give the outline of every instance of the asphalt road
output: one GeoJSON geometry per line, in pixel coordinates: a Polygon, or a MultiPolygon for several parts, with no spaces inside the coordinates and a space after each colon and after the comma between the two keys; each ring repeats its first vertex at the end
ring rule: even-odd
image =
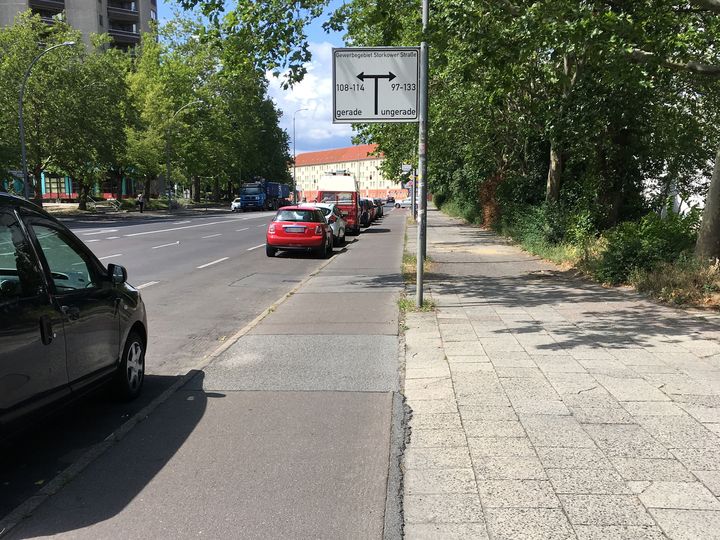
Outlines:
{"type": "MultiPolygon", "coordinates": [[[[66,409],[0,448],[0,517],[8,513],[69,465],[91,446],[104,439],[132,415],[195,366],[202,359],[323,263],[310,255],[281,254],[270,260],[264,252],[265,229],[274,212],[234,214],[228,212],[203,215],[164,216],[146,214],[129,217],[66,218],[62,220],[95,252],[102,262],[122,264],[128,269],[128,281],[141,290],[148,311],[149,333],[146,385],[142,397],[131,404],[119,404],[100,394],[66,409]]],[[[343,257],[343,253],[336,248],[334,257],[343,257]]]]}

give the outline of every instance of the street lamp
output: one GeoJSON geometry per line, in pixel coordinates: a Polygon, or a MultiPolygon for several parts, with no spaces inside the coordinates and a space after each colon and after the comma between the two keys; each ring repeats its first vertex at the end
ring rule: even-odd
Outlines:
{"type": "Polygon", "coordinates": [[[77,43],[73,41],[68,41],[49,47],[37,55],[32,61],[26,70],[20,90],[18,104],[19,125],[22,161],[22,170],[24,186],[24,194],[26,199],[29,199],[29,179],[27,167],[27,156],[25,142],[25,133],[23,119],[23,102],[26,84],[33,67],[42,56],[51,51],[60,47],[67,46],[72,46],[77,43]]]}
{"type": "Polygon", "coordinates": [[[172,185],[171,178],[170,146],[170,124],[181,111],[193,105],[203,103],[205,102],[199,99],[188,103],[179,108],[173,115],[166,129],[166,180],[168,192],[168,211],[171,211],[171,203],[170,190],[172,185]]]}
{"type": "Polygon", "coordinates": [[[296,169],[296,143],[295,124],[295,120],[296,114],[302,111],[306,111],[310,110],[306,108],[302,108],[297,110],[293,113],[293,202],[297,205],[297,192],[296,169]]]}

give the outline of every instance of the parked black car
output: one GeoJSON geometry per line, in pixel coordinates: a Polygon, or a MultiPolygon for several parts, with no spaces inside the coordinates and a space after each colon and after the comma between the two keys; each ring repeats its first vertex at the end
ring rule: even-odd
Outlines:
{"type": "Polygon", "coordinates": [[[373,200],[376,207],[376,218],[383,217],[384,213],[384,205],[382,199],[378,198],[373,199],[373,200]]]}
{"type": "Polygon", "coordinates": [[[130,399],[139,395],[144,381],[147,340],[146,312],[140,293],[126,282],[127,272],[122,266],[114,264],[104,267],[93,253],[64,225],[33,204],[8,194],[0,194],[0,436],[5,435],[23,419],[40,412],[59,401],[72,400],[106,383],[111,383],[120,397],[130,399]]]}

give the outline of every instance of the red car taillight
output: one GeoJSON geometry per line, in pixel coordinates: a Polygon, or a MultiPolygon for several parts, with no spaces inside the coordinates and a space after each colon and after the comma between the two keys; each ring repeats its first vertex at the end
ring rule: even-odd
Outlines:
{"type": "Polygon", "coordinates": [[[275,234],[275,224],[271,224],[268,229],[268,233],[271,234],[275,234]]]}
{"type": "Polygon", "coordinates": [[[319,235],[323,233],[323,229],[322,225],[317,225],[315,231],[315,235],[319,235]]]}

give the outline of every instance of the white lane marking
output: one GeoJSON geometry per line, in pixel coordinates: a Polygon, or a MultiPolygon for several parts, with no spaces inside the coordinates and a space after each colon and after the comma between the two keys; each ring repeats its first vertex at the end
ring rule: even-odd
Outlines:
{"type": "Polygon", "coordinates": [[[248,248],[247,251],[249,251],[257,249],[262,247],[265,246],[265,243],[258,245],[254,247],[248,248]]]}
{"type": "Polygon", "coordinates": [[[188,220],[184,221],[173,222],[173,224],[177,225],[189,223],[191,222],[188,220]]]}
{"type": "Polygon", "coordinates": [[[248,228],[244,228],[236,230],[236,232],[240,232],[245,231],[250,229],[248,228]]]}
{"type": "Polygon", "coordinates": [[[121,238],[117,236],[114,236],[106,238],[106,240],[120,239],[118,238],[121,238]]]}
{"type": "Polygon", "coordinates": [[[177,242],[170,243],[152,247],[152,249],[157,249],[172,246],[179,245],[180,243],[180,241],[175,241],[177,242]]]}
{"type": "Polygon", "coordinates": [[[202,269],[210,266],[224,261],[228,259],[229,259],[229,257],[225,257],[220,259],[219,259],[203,265],[197,267],[197,269],[202,269]]]}
{"type": "Polygon", "coordinates": [[[100,257],[99,260],[103,260],[111,258],[119,257],[123,255],[121,254],[115,254],[107,256],[103,257],[100,257]]]}
{"type": "Polygon", "coordinates": [[[152,282],[145,283],[136,287],[135,288],[139,290],[146,288],[159,283],[158,281],[150,281],[152,282]]]}
{"type": "Polygon", "coordinates": [[[98,242],[101,240],[99,239],[89,239],[91,240],[87,240],[86,243],[98,242]]]}
{"type": "Polygon", "coordinates": [[[187,229],[207,226],[219,224],[224,224],[224,221],[215,221],[217,222],[212,222],[187,226],[170,228],[151,231],[146,231],[123,235],[126,237],[130,237],[168,232],[187,229]]]}
{"type": "Polygon", "coordinates": [[[257,226],[258,228],[265,227],[266,227],[266,224],[261,224],[257,226]]]}
{"type": "Polygon", "coordinates": [[[220,236],[223,234],[221,233],[216,233],[218,234],[214,234],[206,236],[200,237],[203,239],[211,238],[215,237],[220,236]]]}
{"type": "Polygon", "coordinates": [[[83,236],[86,236],[103,234],[115,232],[119,232],[118,231],[117,229],[103,229],[98,231],[92,232],[82,233],[83,236]]]}

